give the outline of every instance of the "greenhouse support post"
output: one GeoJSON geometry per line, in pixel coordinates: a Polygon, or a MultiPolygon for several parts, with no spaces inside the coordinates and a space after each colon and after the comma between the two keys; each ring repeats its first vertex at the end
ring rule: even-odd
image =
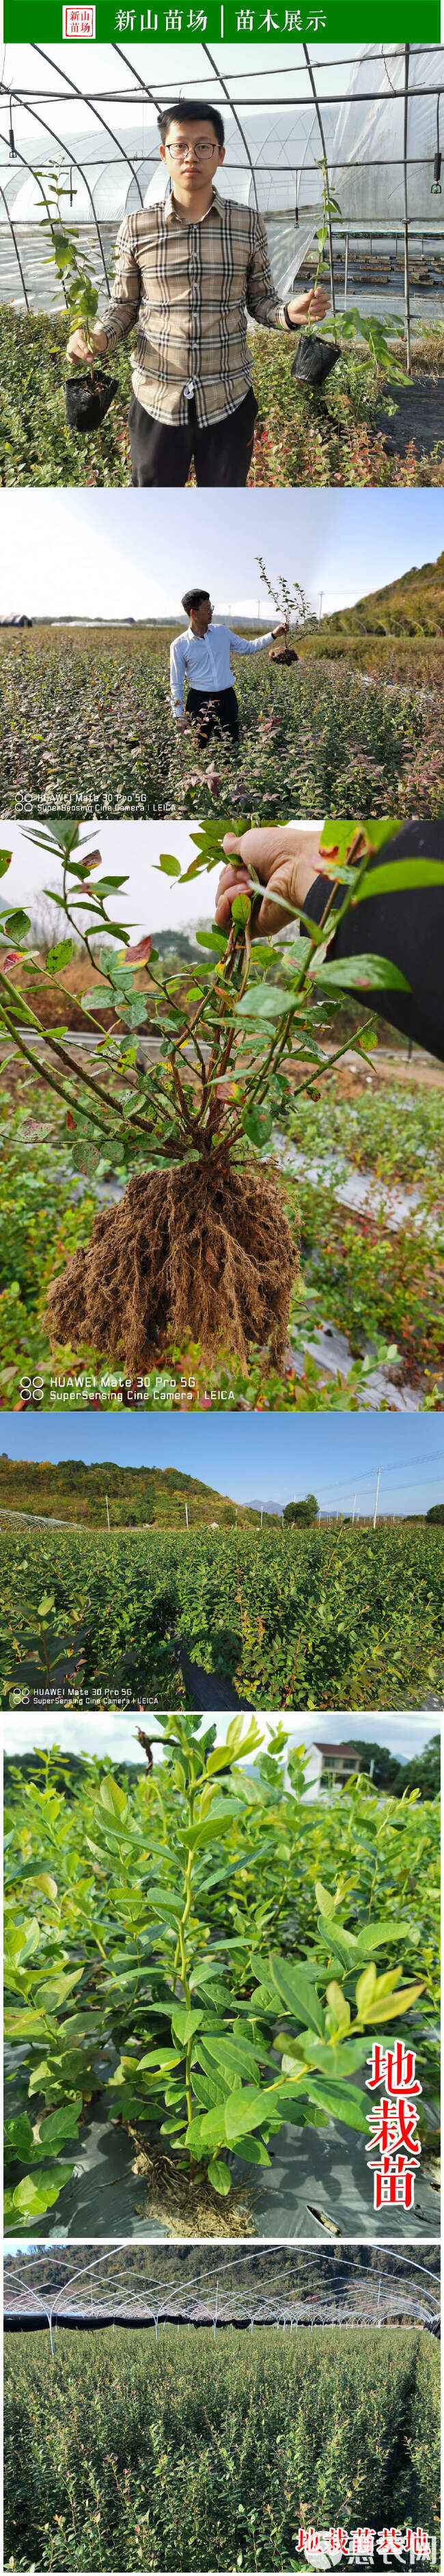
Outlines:
{"type": "Polygon", "coordinates": [[[409,89],[409,68],[410,48],[407,43],[405,50],[404,118],[403,123],[403,168],[404,190],[404,289],[406,354],[407,374],[411,374],[410,306],[409,253],[408,190],[407,157],[409,89]]]}
{"type": "Polygon", "coordinates": [[[0,185],[0,196],[5,207],[7,219],[13,243],[24,294],[26,309],[29,313],[30,307],[22,265],[19,250],[6,196],[2,187],[0,185]]]}

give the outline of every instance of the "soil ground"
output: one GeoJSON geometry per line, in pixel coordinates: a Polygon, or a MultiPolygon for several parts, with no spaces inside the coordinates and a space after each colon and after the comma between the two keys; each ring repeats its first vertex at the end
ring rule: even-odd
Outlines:
{"type": "Polygon", "coordinates": [[[420,455],[430,455],[438,441],[444,442],[444,376],[432,377],[425,374],[420,376],[415,374],[413,382],[405,389],[395,386],[391,389],[396,403],[396,414],[388,415],[382,406],[378,414],[378,428],[383,431],[388,451],[404,457],[412,440],[420,455]]]}

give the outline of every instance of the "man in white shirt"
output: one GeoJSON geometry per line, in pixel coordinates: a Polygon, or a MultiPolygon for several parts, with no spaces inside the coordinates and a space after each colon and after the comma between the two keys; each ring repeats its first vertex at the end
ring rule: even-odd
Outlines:
{"type": "Polygon", "coordinates": [[[285,627],[279,626],[252,640],[241,637],[223,624],[212,626],[212,605],[209,593],[197,587],[183,595],[182,605],[189,618],[188,630],[174,640],[170,650],[171,695],[173,716],[178,725],[195,724],[200,744],[207,745],[214,730],[229,734],[235,744],[239,739],[238,701],[232,680],[231,654],[252,655],[264,651],[285,627]],[[188,691],[185,712],[183,703],[185,678],[188,691]]]}

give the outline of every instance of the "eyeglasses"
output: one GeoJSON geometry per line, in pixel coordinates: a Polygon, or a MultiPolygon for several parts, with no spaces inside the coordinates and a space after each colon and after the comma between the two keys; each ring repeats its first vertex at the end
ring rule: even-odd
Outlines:
{"type": "Polygon", "coordinates": [[[190,144],[171,146],[167,140],[165,148],[173,160],[184,161],[189,158],[203,161],[212,156],[217,147],[216,141],[212,145],[208,142],[198,143],[194,145],[190,144]]]}

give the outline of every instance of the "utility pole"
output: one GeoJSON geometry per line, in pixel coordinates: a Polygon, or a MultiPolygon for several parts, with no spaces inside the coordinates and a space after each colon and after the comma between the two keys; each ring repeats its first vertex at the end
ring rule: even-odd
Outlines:
{"type": "Polygon", "coordinates": [[[379,1466],[378,1470],[375,1505],[373,1520],[373,1526],[375,1529],[376,1525],[378,1503],[379,1487],[381,1470],[379,1466]]]}
{"type": "Polygon", "coordinates": [[[320,590],[319,595],[319,625],[321,624],[322,618],[322,605],[324,594],[323,590],[320,590]]]}
{"type": "Polygon", "coordinates": [[[352,1525],[354,1525],[355,1518],[356,1498],[356,1492],[354,1496],[353,1506],[352,1521],[352,1525]]]}
{"type": "Polygon", "coordinates": [[[105,1498],[106,1504],[107,1517],[108,1531],[110,1528],[110,1520],[109,1515],[108,1498],[106,1494],[105,1498]]]}

